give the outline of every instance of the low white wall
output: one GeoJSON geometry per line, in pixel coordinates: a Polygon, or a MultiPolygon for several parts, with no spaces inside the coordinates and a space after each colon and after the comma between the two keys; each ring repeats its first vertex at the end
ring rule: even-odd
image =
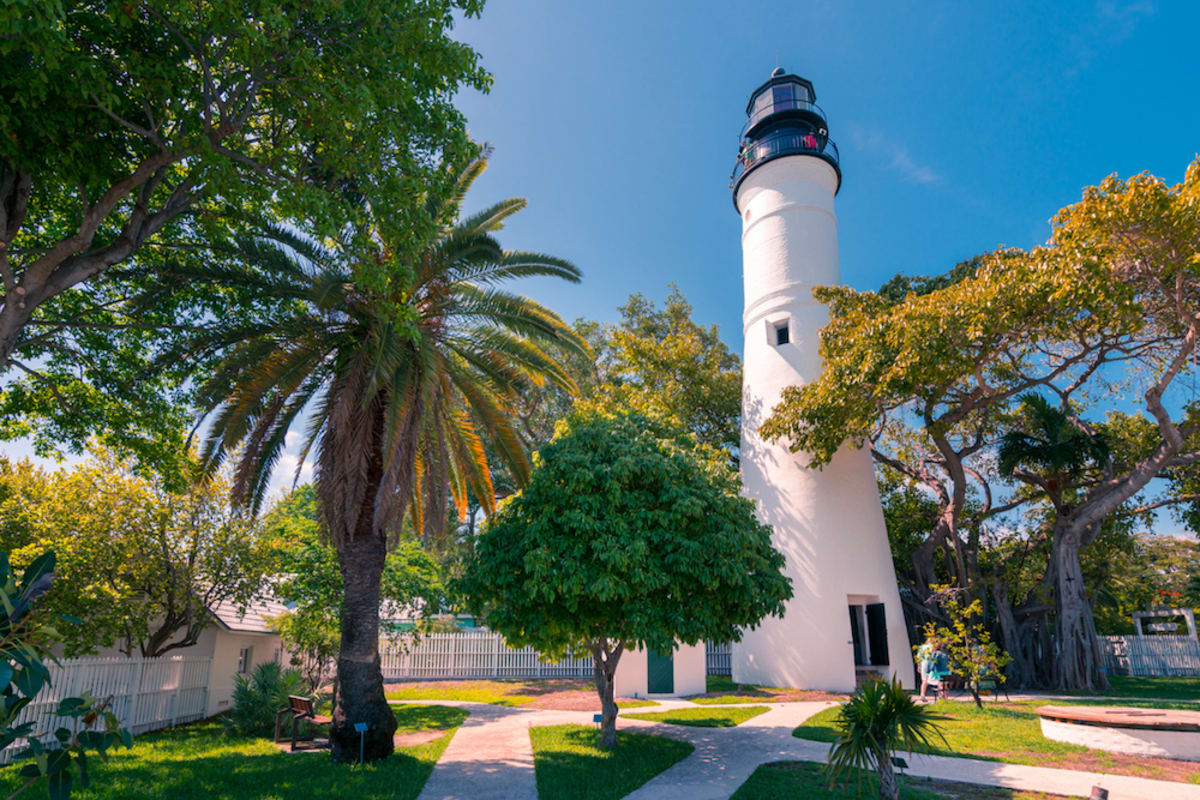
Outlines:
{"type": "MultiPolygon", "coordinates": [[[[654,697],[680,697],[705,693],[706,689],[707,663],[704,642],[696,645],[681,645],[673,652],[674,691],[669,694],[655,694],[654,697]]],[[[618,665],[614,683],[615,697],[648,697],[648,674],[647,653],[643,648],[623,653],[618,665]]]]}
{"type": "Polygon", "coordinates": [[[1166,758],[1178,760],[1200,761],[1200,732],[1135,729],[1068,723],[1042,718],[1041,727],[1044,736],[1052,740],[1081,745],[1090,748],[1136,756],[1166,758]]]}
{"type": "Polygon", "coordinates": [[[212,635],[214,639],[212,647],[212,663],[209,688],[209,706],[207,712],[209,716],[228,710],[232,705],[232,697],[236,679],[240,652],[243,648],[252,647],[250,671],[259,664],[272,661],[278,657],[282,666],[288,666],[286,655],[282,652],[280,636],[275,635],[221,631],[211,628],[202,635],[212,635]]]}

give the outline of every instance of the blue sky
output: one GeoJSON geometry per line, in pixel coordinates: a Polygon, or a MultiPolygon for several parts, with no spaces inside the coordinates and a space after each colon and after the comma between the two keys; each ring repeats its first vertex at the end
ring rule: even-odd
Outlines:
{"type": "MultiPolygon", "coordinates": [[[[1192,2],[963,3],[803,2],[673,2],[490,0],[481,18],[461,21],[454,33],[477,49],[496,81],[490,94],[465,93],[458,98],[474,137],[496,147],[491,166],[468,196],[468,211],[514,194],[530,201],[500,235],[505,246],[538,250],[573,259],[586,273],[582,285],[533,280],[515,286],[567,316],[611,320],[632,291],[661,301],[674,281],[694,304],[697,321],[718,324],[727,343],[740,352],[742,303],[740,225],[727,188],[748,97],[777,64],[812,80],[841,154],[844,182],[837,200],[843,280],[858,289],[873,289],[897,272],[928,274],[944,271],[967,256],[1001,245],[1026,247],[1046,240],[1051,215],[1108,174],[1149,171],[1176,183],[1200,148],[1200,61],[1195,58],[1200,5],[1192,2]]],[[[295,433],[273,481],[273,490],[291,482],[300,437],[295,433]]],[[[13,442],[2,449],[15,457],[29,455],[27,442],[13,442]]]]}
{"type": "Polygon", "coordinates": [[[496,81],[491,94],[465,93],[459,100],[473,136],[496,147],[492,164],[467,201],[472,207],[517,194],[530,202],[500,236],[506,246],[541,250],[572,259],[586,272],[582,286],[530,281],[521,288],[569,318],[614,319],[616,306],[635,290],[660,300],[675,281],[694,304],[698,321],[719,324],[726,342],[740,350],[741,279],[740,228],[727,185],[749,94],[777,64],[812,80],[842,157],[844,184],[837,199],[843,282],[860,289],[873,289],[898,271],[926,274],[944,271],[960,260],[998,245],[1029,246],[1046,240],[1051,215],[1105,175],[1146,170],[1176,183],[1200,148],[1200,63],[1195,56],[1200,4],[1185,2],[970,3],[792,2],[686,3],[489,0],[481,19],[462,21],[455,34],[477,48],[496,81]]]}

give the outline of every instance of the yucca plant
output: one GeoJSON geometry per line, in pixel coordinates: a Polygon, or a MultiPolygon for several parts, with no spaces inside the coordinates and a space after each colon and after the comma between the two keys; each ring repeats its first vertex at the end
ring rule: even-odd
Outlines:
{"type": "Polygon", "coordinates": [[[856,774],[860,793],[872,773],[876,776],[881,800],[899,800],[900,790],[892,759],[895,754],[902,751],[910,753],[929,747],[935,737],[946,743],[935,718],[928,712],[928,707],[917,704],[897,680],[871,680],[857,690],[842,708],[836,722],[838,734],[830,749],[827,767],[831,780],[838,780],[851,771],[856,774]]]}

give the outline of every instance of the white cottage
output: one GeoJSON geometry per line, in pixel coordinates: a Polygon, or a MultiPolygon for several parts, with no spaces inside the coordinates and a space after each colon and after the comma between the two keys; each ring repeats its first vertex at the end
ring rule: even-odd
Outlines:
{"type": "Polygon", "coordinates": [[[618,663],[614,684],[615,697],[682,697],[705,693],[707,669],[705,643],[694,645],[679,645],[672,653],[662,654],[641,648],[625,652],[618,663]]]}

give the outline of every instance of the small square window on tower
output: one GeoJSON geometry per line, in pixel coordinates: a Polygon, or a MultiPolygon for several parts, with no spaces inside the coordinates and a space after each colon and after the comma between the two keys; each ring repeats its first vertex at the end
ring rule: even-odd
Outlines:
{"type": "Polygon", "coordinates": [[[774,344],[777,346],[788,344],[790,341],[789,327],[787,319],[774,324],[774,344]]]}

